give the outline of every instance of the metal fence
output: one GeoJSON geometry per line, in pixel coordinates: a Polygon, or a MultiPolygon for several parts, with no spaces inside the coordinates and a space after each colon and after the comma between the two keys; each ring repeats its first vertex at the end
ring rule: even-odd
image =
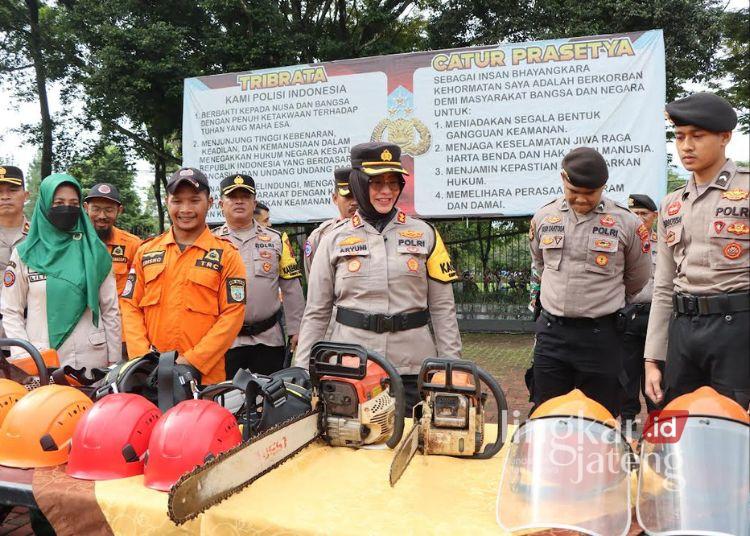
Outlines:
{"type": "MultiPolygon", "coordinates": [[[[529,281],[531,260],[528,243],[529,218],[514,218],[510,219],[476,220],[454,220],[432,222],[440,232],[460,279],[453,285],[458,317],[463,330],[500,332],[509,331],[529,331],[532,316],[528,308],[529,298],[529,281]]],[[[297,249],[298,259],[307,235],[316,225],[295,226],[278,226],[277,230],[286,232],[297,249]]]]}

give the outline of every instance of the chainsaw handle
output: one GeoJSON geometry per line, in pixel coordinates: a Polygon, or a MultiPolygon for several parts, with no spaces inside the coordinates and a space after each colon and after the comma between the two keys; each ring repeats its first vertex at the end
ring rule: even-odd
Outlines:
{"type": "Polygon", "coordinates": [[[396,411],[394,429],[390,437],[386,442],[387,446],[392,449],[396,447],[400,442],[404,431],[406,404],[403,383],[400,375],[394,366],[383,356],[378,353],[367,351],[367,359],[376,363],[388,374],[390,394],[395,399],[396,407],[396,411]]]}
{"type": "Polygon", "coordinates": [[[42,356],[38,349],[29,342],[21,339],[0,338],[0,347],[9,346],[19,347],[28,352],[34,362],[35,362],[39,376],[40,386],[49,385],[49,372],[42,356]]]}
{"type": "Polygon", "coordinates": [[[498,410],[498,429],[496,441],[487,445],[484,450],[474,455],[473,458],[478,459],[488,459],[496,455],[501,449],[505,442],[507,434],[507,419],[508,405],[503,391],[497,380],[479,366],[475,366],[481,382],[487,386],[496,402],[498,410]]]}

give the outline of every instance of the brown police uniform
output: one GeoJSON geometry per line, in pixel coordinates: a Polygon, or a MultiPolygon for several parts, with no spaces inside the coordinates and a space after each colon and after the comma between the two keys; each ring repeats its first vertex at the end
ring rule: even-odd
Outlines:
{"type": "Polygon", "coordinates": [[[709,382],[717,391],[736,400],[746,408],[750,402],[750,360],[747,356],[749,345],[748,293],[750,289],[750,210],[748,198],[750,194],[750,173],[729,159],[705,191],[699,192],[692,177],[684,187],[666,196],[662,202],[658,219],[658,258],[645,353],[646,359],[667,360],[664,381],[667,401],[709,382]]]}
{"type": "MultiPolygon", "coordinates": [[[[559,198],[541,208],[532,219],[529,237],[534,266],[541,279],[540,297],[542,310],[536,323],[537,331],[533,370],[534,385],[533,396],[535,405],[578,388],[605,406],[615,415],[619,415],[622,379],[622,335],[624,324],[618,325],[618,311],[626,305],[626,298],[635,296],[646,284],[651,274],[650,259],[645,253],[648,247],[649,232],[634,213],[603,196],[598,205],[589,213],[582,215],[569,208],[565,198],[559,198]]],[[[581,148],[571,152],[566,158],[573,157],[570,167],[564,160],[563,166],[574,185],[594,189],[604,185],[607,177],[606,162],[593,149],[581,148]]]]}
{"type": "Polygon", "coordinates": [[[305,302],[300,281],[301,276],[288,239],[284,240],[279,232],[262,226],[253,220],[252,227],[240,233],[232,230],[226,224],[214,230],[214,234],[229,240],[237,247],[246,269],[248,304],[240,332],[227,355],[226,368],[227,378],[231,379],[240,367],[264,374],[269,374],[282,368],[286,344],[285,335],[295,335],[299,333],[299,328],[305,306],[305,302]],[[279,288],[283,294],[283,306],[286,334],[280,322],[282,304],[279,299],[279,288]]]}
{"type": "MultiPolygon", "coordinates": [[[[3,274],[8,266],[12,252],[15,247],[27,237],[29,226],[29,222],[24,218],[23,223],[20,227],[12,228],[6,228],[0,227],[0,270],[3,274]]],[[[2,317],[0,314],[0,337],[5,337],[5,332],[2,326],[2,317]]],[[[2,294],[2,288],[5,286],[0,286],[0,297],[2,294]]]]}
{"type": "Polygon", "coordinates": [[[341,220],[340,218],[332,218],[321,223],[308,237],[304,246],[304,264],[305,276],[308,282],[313,259],[316,251],[322,238],[332,230],[341,220]]]}
{"type": "Polygon", "coordinates": [[[380,233],[357,213],[353,218],[344,220],[324,236],[315,255],[308,290],[308,299],[301,327],[299,344],[295,357],[295,365],[307,367],[311,346],[324,337],[335,306],[337,315],[330,338],[340,342],[356,342],[387,357],[396,367],[400,374],[417,374],[425,357],[461,357],[461,344],[451,283],[457,279],[448,254],[438,232],[426,222],[399,212],[380,233]],[[435,338],[430,332],[428,321],[432,322],[435,338]]]}

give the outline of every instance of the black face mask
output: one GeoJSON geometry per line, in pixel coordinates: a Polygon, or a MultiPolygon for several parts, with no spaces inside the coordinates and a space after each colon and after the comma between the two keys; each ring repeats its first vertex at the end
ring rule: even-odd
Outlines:
{"type": "Polygon", "coordinates": [[[71,231],[76,225],[81,215],[81,209],[77,206],[70,206],[63,205],[51,207],[48,211],[47,217],[51,224],[60,230],[66,232],[71,231]]]}

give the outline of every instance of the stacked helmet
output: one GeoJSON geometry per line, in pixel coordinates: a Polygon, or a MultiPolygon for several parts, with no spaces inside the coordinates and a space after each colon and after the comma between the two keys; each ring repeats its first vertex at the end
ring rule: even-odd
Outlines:
{"type": "Polygon", "coordinates": [[[70,443],[75,427],[84,414],[92,405],[92,401],[77,389],[68,386],[48,385],[32,391],[19,400],[7,415],[0,429],[0,464],[11,467],[29,468],[54,466],[67,462],[70,447],[70,443]]]}
{"type": "Polygon", "coordinates": [[[9,412],[19,399],[28,393],[28,390],[20,384],[8,379],[2,378],[0,381],[0,426],[9,412]]]}
{"type": "Polygon", "coordinates": [[[117,479],[136,475],[143,473],[144,459],[151,434],[161,414],[157,407],[145,398],[133,394],[120,393],[108,395],[96,402],[78,423],[72,439],[71,450],[66,471],[68,475],[79,479],[96,480],[117,479]]]}
{"type": "Polygon", "coordinates": [[[185,473],[239,444],[241,440],[241,433],[234,417],[229,411],[214,402],[206,400],[186,400],[169,409],[158,422],[151,436],[144,471],[144,483],[149,488],[166,491],[185,473]]]}

